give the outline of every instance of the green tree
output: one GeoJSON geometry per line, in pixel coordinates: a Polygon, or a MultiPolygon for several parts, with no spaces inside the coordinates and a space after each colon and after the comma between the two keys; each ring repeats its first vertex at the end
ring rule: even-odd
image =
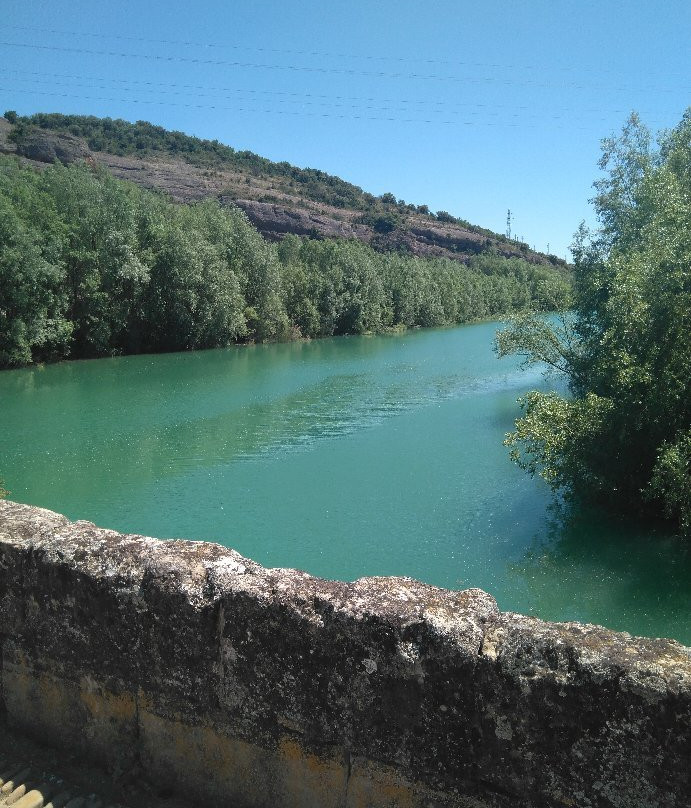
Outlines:
{"type": "Polygon", "coordinates": [[[687,535],[691,528],[691,373],[691,113],[690,109],[675,129],[662,135],[656,150],[636,115],[629,120],[620,137],[604,140],[601,167],[608,173],[596,183],[595,207],[601,226],[593,235],[581,228],[575,241],[575,294],[573,319],[563,318],[558,328],[531,315],[519,318],[497,336],[499,354],[522,353],[528,362],[542,361],[567,375],[571,397],[531,392],[522,399],[524,414],[507,440],[515,460],[530,472],[542,475],[552,486],[576,496],[610,504],[624,512],[665,516],[675,519],[687,535]]]}
{"type": "Polygon", "coordinates": [[[32,172],[20,169],[16,162],[6,158],[0,165],[0,366],[15,366],[63,355],[68,348],[72,327],[66,318],[67,296],[64,290],[64,268],[61,260],[62,231],[58,213],[51,199],[42,189],[40,177],[32,172]]]}

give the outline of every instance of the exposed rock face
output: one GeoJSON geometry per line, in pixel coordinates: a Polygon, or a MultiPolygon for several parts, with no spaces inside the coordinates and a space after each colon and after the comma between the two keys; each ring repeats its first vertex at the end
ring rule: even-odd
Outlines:
{"type": "Polygon", "coordinates": [[[47,132],[39,130],[29,134],[17,146],[17,153],[30,159],[45,163],[52,163],[58,161],[64,164],[72,163],[78,160],[86,160],[91,158],[91,153],[85,142],[81,139],[72,135],[47,132]]]}
{"type": "Polygon", "coordinates": [[[221,202],[231,202],[244,210],[251,222],[267,240],[279,240],[287,233],[305,236],[325,238],[352,238],[367,242],[371,240],[373,230],[365,225],[355,224],[304,209],[292,209],[271,203],[265,203],[252,200],[221,197],[221,202]]]}
{"type": "MultiPolygon", "coordinates": [[[[411,228],[411,235],[422,244],[456,252],[471,254],[481,252],[489,240],[481,235],[455,225],[453,226],[446,225],[445,227],[419,226],[411,228]]],[[[516,254],[510,250],[511,245],[507,245],[507,255],[516,254]]]]}
{"type": "Polygon", "coordinates": [[[2,701],[9,722],[56,744],[75,745],[86,754],[120,770],[140,764],[151,777],[195,798],[242,808],[351,808],[369,806],[484,808],[575,806],[586,808],[681,808],[690,804],[691,704],[691,651],[671,640],[646,640],[592,626],[550,623],[499,611],[493,598],[480,590],[446,591],[405,578],[375,578],[346,583],[324,581],[294,570],[268,570],[216,544],[126,536],[36,508],[3,501],[0,505],[0,638],[2,642],[2,701]]]}

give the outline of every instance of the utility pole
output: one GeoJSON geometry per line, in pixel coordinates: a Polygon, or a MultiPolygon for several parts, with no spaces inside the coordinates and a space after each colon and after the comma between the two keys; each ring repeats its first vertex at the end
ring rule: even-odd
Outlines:
{"type": "Polygon", "coordinates": [[[511,213],[510,208],[507,212],[506,237],[510,240],[511,238],[511,213]]]}

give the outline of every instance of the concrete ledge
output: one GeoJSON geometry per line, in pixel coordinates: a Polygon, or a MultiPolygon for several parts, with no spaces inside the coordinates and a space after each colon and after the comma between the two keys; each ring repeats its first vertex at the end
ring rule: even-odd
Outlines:
{"type": "Polygon", "coordinates": [[[503,808],[507,806],[580,806],[587,808],[682,808],[691,804],[691,651],[673,641],[635,638],[594,626],[550,623],[499,611],[493,598],[480,590],[446,591],[404,578],[363,579],[350,584],[320,580],[295,570],[268,570],[220,545],[122,535],[36,508],[4,501],[0,505],[0,630],[2,671],[0,705],[8,723],[55,745],[70,745],[114,771],[141,766],[153,781],[200,804],[228,804],[238,808],[503,808]]]}

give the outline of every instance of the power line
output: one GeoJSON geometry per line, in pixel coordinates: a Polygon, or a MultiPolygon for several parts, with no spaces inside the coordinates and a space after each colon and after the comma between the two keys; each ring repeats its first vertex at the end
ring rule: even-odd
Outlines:
{"type": "MultiPolygon", "coordinates": [[[[300,104],[304,106],[316,106],[330,108],[365,110],[384,112],[395,112],[410,113],[411,109],[398,107],[354,104],[346,104],[338,102],[310,101],[301,100],[301,94],[283,93],[289,95],[295,95],[299,98],[283,98],[275,99],[273,103],[282,104],[300,104]]],[[[59,81],[34,79],[18,79],[21,81],[41,85],[98,90],[110,90],[115,89],[102,85],[71,83],[67,83],[59,81]]],[[[474,111],[447,109],[432,110],[431,113],[442,113],[454,115],[485,116],[499,117],[502,113],[498,111],[488,110],[488,105],[478,105],[485,108],[481,111],[474,111]]],[[[573,116],[557,114],[545,115],[517,112],[505,117],[535,120],[573,120],[573,116]]],[[[192,93],[167,90],[153,90],[145,92],[158,93],[179,97],[192,95],[192,93]]],[[[241,94],[252,94],[259,91],[225,88],[218,88],[223,91],[241,94]]],[[[198,98],[219,98],[223,100],[233,100],[210,94],[194,92],[194,96],[198,98]]],[[[610,119],[602,118],[589,121],[591,123],[607,123],[610,119]]],[[[244,99],[252,103],[259,103],[261,99],[244,99]]],[[[124,87],[124,92],[137,92],[124,87]]],[[[195,90],[208,89],[201,87],[194,87],[195,90]]],[[[140,99],[140,103],[147,103],[145,99],[140,99]]],[[[526,111],[529,107],[520,107],[526,111]]]]}
{"type": "MultiPolygon", "coordinates": [[[[193,47],[205,49],[243,50],[253,52],[340,59],[349,59],[384,62],[411,63],[450,66],[473,67],[513,70],[532,70],[545,71],[545,65],[524,64],[506,64],[475,62],[458,60],[420,59],[406,57],[366,54],[340,53],[325,51],[267,48],[229,43],[215,43],[128,36],[110,33],[106,34],[95,32],[45,28],[36,26],[25,26],[0,24],[0,29],[46,33],[51,35],[70,36],[176,46],[193,47]]],[[[583,73],[588,72],[606,73],[615,74],[615,70],[580,64],[576,66],[550,66],[550,70],[554,71],[583,73]]],[[[689,78],[686,74],[678,73],[678,77],[689,78]]],[[[669,71],[664,71],[665,78],[670,76],[669,71]]]]}
{"type": "MultiPolygon", "coordinates": [[[[167,56],[156,54],[147,54],[129,53],[28,43],[0,41],[1,46],[87,55],[108,56],[120,58],[152,60],[162,62],[175,62],[192,64],[274,70],[279,71],[283,70],[334,75],[346,75],[373,78],[408,79],[470,83],[497,83],[511,85],[521,85],[548,88],[554,85],[530,80],[520,81],[509,79],[498,79],[491,77],[473,78],[432,74],[408,73],[391,73],[383,71],[366,71],[343,68],[333,68],[292,65],[281,65],[223,60],[192,58],[175,55],[167,56]]],[[[558,86],[568,86],[577,89],[586,89],[588,85],[568,83],[558,86]]],[[[646,89],[668,92],[675,92],[670,88],[659,88],[649,87],[646,89]]],[[[631,88],[617,87],[615,91],[628,92],[631,88]]]]}
{"type": "MultiPolygon", "coordinates": [[[[272,103],[283,104],[298,104],[314,106],[385,111],[410,112],[410,109],[387,106],[364,105],[358,104],[346,104],[339,101],[323,101],[305,100],[298,94],[286,93],[286,95],[295,95],[297,98],[284,98],[274,99],[272,103]]],[[[115,89],[103,85],[66,83],[52,80],[48,82],[35,79],[20,79],[20,81],[43,85],[48,83],[52,86],[60,86],[90,89],[110,90],[115,89]]],[[[214,88],[197,87],[193,93],[191,87],[189,92],[170,90],[161,90],[153,89],[145,92],[176,96],[189,96],[193,94],[199,98],[221,98],[221,100],[231,100],[214,94],[199,93],[197,90],[214,88]]],[[[444,112],[454,114],[480,115],[485,114],[499,116],[500,112],[480,112],[453,110],[432,110],[432,112],[444,112]]],[[[233,92],[241,95],[248,94],[252,95],[258,91],[227,88],[218,88],[222,92],[233,92]]],[[[124,87],[123,92],[137,92],[124,87]]],[[[258,102],[262,99],[249,99],[253,102],[258,102]]],[[[518,113],[512,117],[519,117],[518,113]]]]}
{"type": "MultiPolygon", "coordinates": [[[[518,128],[543,128],[538,124],[523,124],[498,121],[494,122],[486,121],[456,121],[413,118],[404,118],[392,116],[374,116],[354,114],[336,114],[286,110],[264,109],[218,105],[194,104],[163,101],[107,97],[33,90],[33,94],[52,97],[67,98],[83,100],[104,101],[131,104],[198,109],[207,109],[246,113],[255,113],[304,117],[329,118],[343,120],[360,120],[389,122],[416,123],[451,126],[472,126],[518,128]]],[[[587,127],[579,127],[571,125],[557,125],[553,128],[567,128],[572,131],[592,131],[587,127]]],[[[12,92],[12,88],[0,87],[0,92],[12,92]]]]}
{"type": "MultiPolygon", "coordinates": [[[[356,101],[403,104],[427,105],[443,107],[447,112],[453,107],[492,109],[531,110],[529,105],[512,105],[493,103],[461,102],[455,101],[438,101],[430,99],[382,98],[367,96],[355,96],[332,94],[303,93],[249,88],[222,87],[114,78],[109,77],[51,73],[50,78],[60,78],[134,85],[149,87],[165,87],[195,91],[209,91],[276,96],[286,96],[294,98],[320,99],[342,101],[356,101]]],[[[588,108],[580,112],[592,114],[614,114],[629,115],[631,109],[598,109],[588,108]]],[[[0,67],[0,73],[12,75],[28,75],[46,78],[45,73],[41,71],[8,70],[0,67]]],[[[550,104],[550,111],[574,112],[574,107],[555,107],[550,104]]],[[[661,113],[655,113],[637,110],[638,114],[648,116],[661,113]]],[[[162,90],[152,90],[152,92],[167,92],[162,90]]],[[[31,81],[27,79],[17,79],[21,81],[31,81]]]]}
{"type": "MultiPolygon", "coordinates": [[[[239,92],[243,93],[273,95],[284,95],[305,98],[314,98],[358,101],[392,103],[444,106],[445,108],[451,106],[494,107],[506,107],[506,105],[479,103],[470,103],[439,101],[428,99],[398,99],[363,96],[334,95],[310,93],[299,93],[291,91],[264,90],[223,87],[214,87],[203,85],[195,85],[102,77],[96,76],[87,77],[82,74],[76,75],[51,73],[51,76],[82,80],[87,78],[89,80],[163,87],[181,88],[193,90],[213,90],[223,92],[239,92]]],[[[17,74],[32,75],[44,77],[46,73],[39,71],[6,70],[0,67],[0,72],[8,73],[12,75],[17,74]]],[[[518,106],[510,107],[517,109],[529,109],[529,106],[518,106]]]]}
{"type": "MultiPolygon", "coordinates": [[[[421,119],[407,119],[403,118],[321,113],[313,113],[300,111],[261,109],[215,105],[182,103],[151,100],[117,98],[65,93],[60,93],[34,90],[33,93],[38,95],[85,100],[107,101],[148,105],[201,109],[225,110],[236,112],[257,112],[269,114],[281,114],[285,115],[334,118],[345,120],[361,120],[432,124],[439,125],[481,125],[476,122],[466,121],[452,121],[421,119]]],[[[11,92],[10,88],[0,86],[0,91],[11,92]]],[[[482,125],[501,125],[503,124],[488,122],[482,125]]],[[[508,123],[502,125],[514,127],[519,125],[508,123]]]]}
{"type": "MultiPolygon", "coordinates": [[[[399,78],[433,80],[466,81],[476,81],[478,80],[461,77],[411,73],[390,73],[383,71],[364,71],[345,68],[334,68],[292,65],[281,65],[225,60],[192,58],[175,55],[167,56],[156,54],[141,54],[68,47],[64,46],[46,45],[0,41],[0,45],[12,47],[73,53],[88,55],[110,56],[122,58],[136,58],[166,62],[176,62],[220,66],[241,67],[272,70],[289,70],[303,72],[338,75],[357,75],[365,77],[399,78]]],[[[514,83],[507,80],[499,80],[505,83],[514,83]]],[[[494,79],[488,78],[482,81],[494,81],[494,79]]],[[[528,81],[528,85],[536,82],[528,81]]]]}

